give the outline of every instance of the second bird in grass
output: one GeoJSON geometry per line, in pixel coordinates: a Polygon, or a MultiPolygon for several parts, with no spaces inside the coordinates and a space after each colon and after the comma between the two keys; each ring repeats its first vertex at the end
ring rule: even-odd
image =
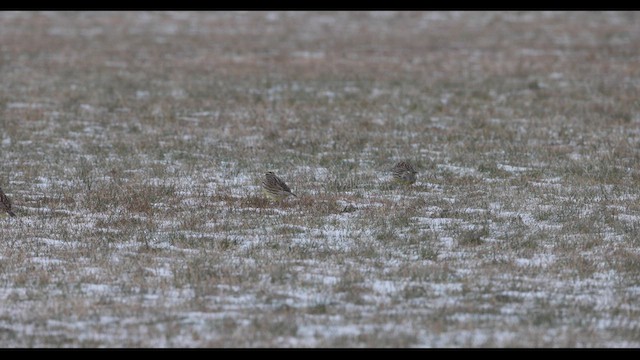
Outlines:
{"type": "Polygon", "coordinates": [[[2,190],[1,186],[0,189],[0,211],[6,212],[11,216],[15,218],[16,214],[12,212],[12,205],[11,201],[5,194],[2,190]]]}
{"type": "Polygon", "coordinates": [[[393,178],[395,181],[404,185],[410,185],[416,182],[416,176],[417,172],[411,164],[405,161],[400,161],[392,168],[393,178]]]}
{"type": "Polygon", "coordinates": [[[267,197],[276,200],[280,200],[285,198],[290,195],[297,197],[290,189],[284,181],[277,176],[271,170],[265,173],[265,177],[262,182],[263,191],[267,197]]]}

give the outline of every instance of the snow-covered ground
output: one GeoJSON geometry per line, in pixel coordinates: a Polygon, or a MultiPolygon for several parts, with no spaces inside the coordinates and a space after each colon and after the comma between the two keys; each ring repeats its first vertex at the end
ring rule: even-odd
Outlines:
{"type": "Polygon", "coordinates": [[[13,201],[17,218],[0,217],[0,347],[640,347],[640,327],[639,169],[638,47],[639,24],[634,13],[478,12],[213,12],[63,13],[1,12],[0,21],[1,52],[0,185],[13,201]],[[265,171],[275,170],[299,197],[270,203],[261,193],[260,182],[265,171]],[[390,182],[390,169],[398,160],[409,160],[418,170],[418,182],[406,187],[390,182]]]}

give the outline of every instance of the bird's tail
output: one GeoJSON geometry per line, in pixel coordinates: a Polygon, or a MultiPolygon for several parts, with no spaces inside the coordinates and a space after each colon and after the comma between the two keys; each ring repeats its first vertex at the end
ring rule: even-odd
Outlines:
{"type": "Polygon", "coordinates": [[[8,214],[12,217],[16,217],[16,214],[14,212],[10,211],[8,211],[8,214]]]}

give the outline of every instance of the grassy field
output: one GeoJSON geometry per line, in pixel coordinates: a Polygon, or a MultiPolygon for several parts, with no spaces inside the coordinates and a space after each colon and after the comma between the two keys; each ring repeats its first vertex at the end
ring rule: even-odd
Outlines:
{"type": "Polygon", "coordinates": [[[13,201],[17,218],[0,217],[0,347],[640,347],[640,13],[401,12],[91,13],[44,13],[0,12],[0,185],[13,201]],[[276,171],[299,197],[271,203],[261,194],[260,183],[266,170],[276,171]],[[408,188],[390,183],[390,169],[398,160],[410,160],[419,171],[417,183],[408,188]]]}

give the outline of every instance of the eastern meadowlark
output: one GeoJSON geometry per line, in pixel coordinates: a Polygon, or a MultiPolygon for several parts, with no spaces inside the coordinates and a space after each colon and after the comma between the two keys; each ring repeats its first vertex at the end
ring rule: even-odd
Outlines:
{"type": "Polygon", "coordinates": [[[12,212],[12,205],[11,201],[5,194],[2,190],[1,186],[0,189],[0,210],[5,211],[11,216],[15,218],[16,214],[12,212]]]}
{"type": "Polygon", "coordinates": [[[404,185],[410,185],[416,182],[416,176],[417,172],[411,164],[405,161],[400,161],[392,168],[393,178],[395,181],[404,185]]]}
{"type": "Polygon", "coordinates": [[[277,176],[271,171],[266,172],[264,180],[262,182],[263,191],[266,196],[272,199],[277,200],[281,200],[285,198],[290,195],[297,197],[290,189],[284,181],[277,176]]]}

